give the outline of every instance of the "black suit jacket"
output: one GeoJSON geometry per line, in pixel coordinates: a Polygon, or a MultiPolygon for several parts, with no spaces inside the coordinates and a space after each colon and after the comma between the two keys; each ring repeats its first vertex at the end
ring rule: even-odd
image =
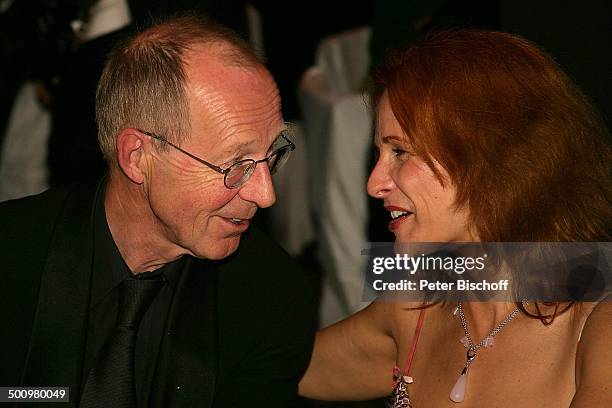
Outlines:
{"type": "MultiPolygon", "coordinates": [[[[291,406],[299,380],[309,361],[312,346],[315,316],[313,281],[261,232],[251,229],[243,238],[238,251],[228,259],[214,262],[191,258],[176,290],[167,319],[150,396],[144,405],[154,407],[178,407],[291,406]]],[[[0,338],[0,386],[70,386],[70,406],[77,406],[82,389],[81,376],[86,335],[93,252],[93,207],[101,186],[97,183],[50,191],[41,195],[0,204],[0,320],[2,327],[0,338]]]]}

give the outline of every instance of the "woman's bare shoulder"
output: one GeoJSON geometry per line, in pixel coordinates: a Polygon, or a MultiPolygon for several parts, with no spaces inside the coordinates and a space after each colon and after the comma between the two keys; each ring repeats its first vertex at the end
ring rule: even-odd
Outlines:
{"type": "Polygon", "coordinates": [[[576,384],[577,388],[572,407],[587,407],[594,403],[600,404],[604,402],[610,403],[596,406],[612,406],[612,393],[609,382],[609,375],[612,369],[612,348],[610,348],[610,340],[612,336],[612,298],[601,302],[583,305],[583,311],[586,315],[576,355],[576,384]]]}
{"type": "Polygon", "coordinates": [[[411,333],[413,332],[417,324],[421,310],[425,310],[427,312],[439,307],[439,305],[425,305],[421,302],[387,302],[389,303],[386,307],[388,329],[390,334],[396,339],[400,338],[399,333],[407,331],[411,333]]]}

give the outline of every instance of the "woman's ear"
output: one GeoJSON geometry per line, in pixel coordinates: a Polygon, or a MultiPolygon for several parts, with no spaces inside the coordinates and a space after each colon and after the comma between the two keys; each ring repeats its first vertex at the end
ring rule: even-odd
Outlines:
{"type": "Polygon", "coordinates": [[[144,145],[146,136],[137,130],[132,128],[124,128],[119,134],[116,139],[117,159],[118,164],[123,173],[132,181],[137,184],[142,184],[145,178],[144,165],[144,145]]]}

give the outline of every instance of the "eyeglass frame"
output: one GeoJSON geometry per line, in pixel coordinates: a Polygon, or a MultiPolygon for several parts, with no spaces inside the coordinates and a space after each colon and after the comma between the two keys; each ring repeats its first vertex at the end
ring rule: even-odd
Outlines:
{"type": "Polygon", "coordinates": [[[268,162],[272,156],[282,149],[290,148],[290,151],[295,150],[295,144],[282,131],[279,136],[283,138],[288,144],[280,147],[261,160],[247,159],[240,160],[224,169],[204,160],[193,154],[181,148],[175,144],[169,141],[165,138],[154,133],[146,131],[136,128],[137,131],[157,140],[167,144],[184,154],[215,171],[220,174],[224,175],[224,184],[226,188],[231,189],[242,187],[250,178],[259,163],[264,162],[268,162]],[[232,168],[246,161],[253,162],[253,170],[249,176],[239,184],[231,187],[227,185],[227,176],[232,168]]]}

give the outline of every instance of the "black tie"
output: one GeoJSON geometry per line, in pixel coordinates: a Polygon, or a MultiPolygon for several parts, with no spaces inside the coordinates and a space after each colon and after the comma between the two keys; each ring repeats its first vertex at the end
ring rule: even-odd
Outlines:
{"type": "Polygon", "coordinates": [[[85,408],[107,407],[120,408],[136,408],[136,397],[134,373],[134,363],[136,336],[141,319],[157,294],[165,282],[160,279],[127,279],[120,284],[120,303],[116,327],[98,355],[95,363],[89,373],[84,387],[80,407],[85,408]]]}

